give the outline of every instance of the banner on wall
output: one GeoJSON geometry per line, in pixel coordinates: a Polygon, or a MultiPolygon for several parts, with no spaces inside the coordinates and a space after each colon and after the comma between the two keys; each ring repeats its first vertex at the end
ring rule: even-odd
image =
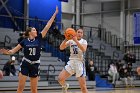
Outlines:
{"type": "Polygon", "coordinates": [[[68,2],[68,0],[58,0],[64,2],[68,2]]]}
{"type": "Polygon", "coordinates": [[[138,13],[134,13],[133,17],[134,15],[134,37],[133,35],[134,39],[134,44],[140,44],[140,12],[136,12],[138,13]]]}

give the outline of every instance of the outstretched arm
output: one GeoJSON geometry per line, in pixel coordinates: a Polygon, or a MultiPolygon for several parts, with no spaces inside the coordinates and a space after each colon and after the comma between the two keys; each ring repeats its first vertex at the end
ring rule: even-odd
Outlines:
{"type": "Polygon", "coordinates": [[[10,50],[4,49],[0,49],[0,53],[7,55],[10,55],[15,53],[22,48],[20,44],[19,43],[16,47],[10,50]]]}
{"type": "Polygon", "coordinates": [[[41,33],[42,33],[42,37],[44,37],[48,31],[52,24],[58,12],[58,7],[56,5],[56,9],[55,12],[51,18],[48,22],[46,26],[44,28],[41,33]]]}

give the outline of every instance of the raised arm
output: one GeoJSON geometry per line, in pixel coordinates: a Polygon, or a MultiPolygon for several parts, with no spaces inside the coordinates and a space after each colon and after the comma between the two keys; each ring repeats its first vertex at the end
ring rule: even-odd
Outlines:
{"type": "Polygon", "coordinates": [[[4,49],[0,49],[0,53],[7,55],[10,55],[15,53],[22,48],[20,44],[19,43],[16,47],[10,50],[4,49]]]}
{"type": "Polygon", "coordinates": [[[52,24],[58,12],[58,7],[56,5],[56,9],[55,12],[51,18],[48,22],[46,26],[44,28],[41,33],[42,33],[42,37],[44,37],[48,31],[52,24]]]}

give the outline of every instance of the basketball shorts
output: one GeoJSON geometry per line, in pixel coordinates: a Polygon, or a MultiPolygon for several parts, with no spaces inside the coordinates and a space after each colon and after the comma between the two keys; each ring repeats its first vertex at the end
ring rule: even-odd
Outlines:
{"type": "Polygon", "coordinates": [[[23,75],[31,77],[35,77],[39,76],[40,70],[40,63],[31,64],[25,60],[23,60],[20,65],[20,70],[19,70],[23,75]]]}
{"type": "Polygon", "coordinates": [[[81,77],[86,76],[85,65],[83,61],[75,60],[71,60],[67,62],[67,64],[64,69],[69,73],[72,75],[75,74],[77,78],[78,77],[81,77]]]}

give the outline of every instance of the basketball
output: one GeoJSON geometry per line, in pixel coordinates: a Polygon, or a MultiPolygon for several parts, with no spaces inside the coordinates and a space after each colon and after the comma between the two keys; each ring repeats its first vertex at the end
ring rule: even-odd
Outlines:
{"type": "Polygon", "coordinates": [[[137,67],[137,74],[140,75],[140,67],[137,67]]]}
{"type": "Polygon", "coordinates": [[[3,73],[0,69],[0,79],[4,78],[3,77],[3,73]]]}
{"type": "Polygon", "coordinates": [[[65,38],[68,40],[72,39],[73,36],[76,36],[76,31],[72,28],[67,28],[64,33],[65,38]]]}

